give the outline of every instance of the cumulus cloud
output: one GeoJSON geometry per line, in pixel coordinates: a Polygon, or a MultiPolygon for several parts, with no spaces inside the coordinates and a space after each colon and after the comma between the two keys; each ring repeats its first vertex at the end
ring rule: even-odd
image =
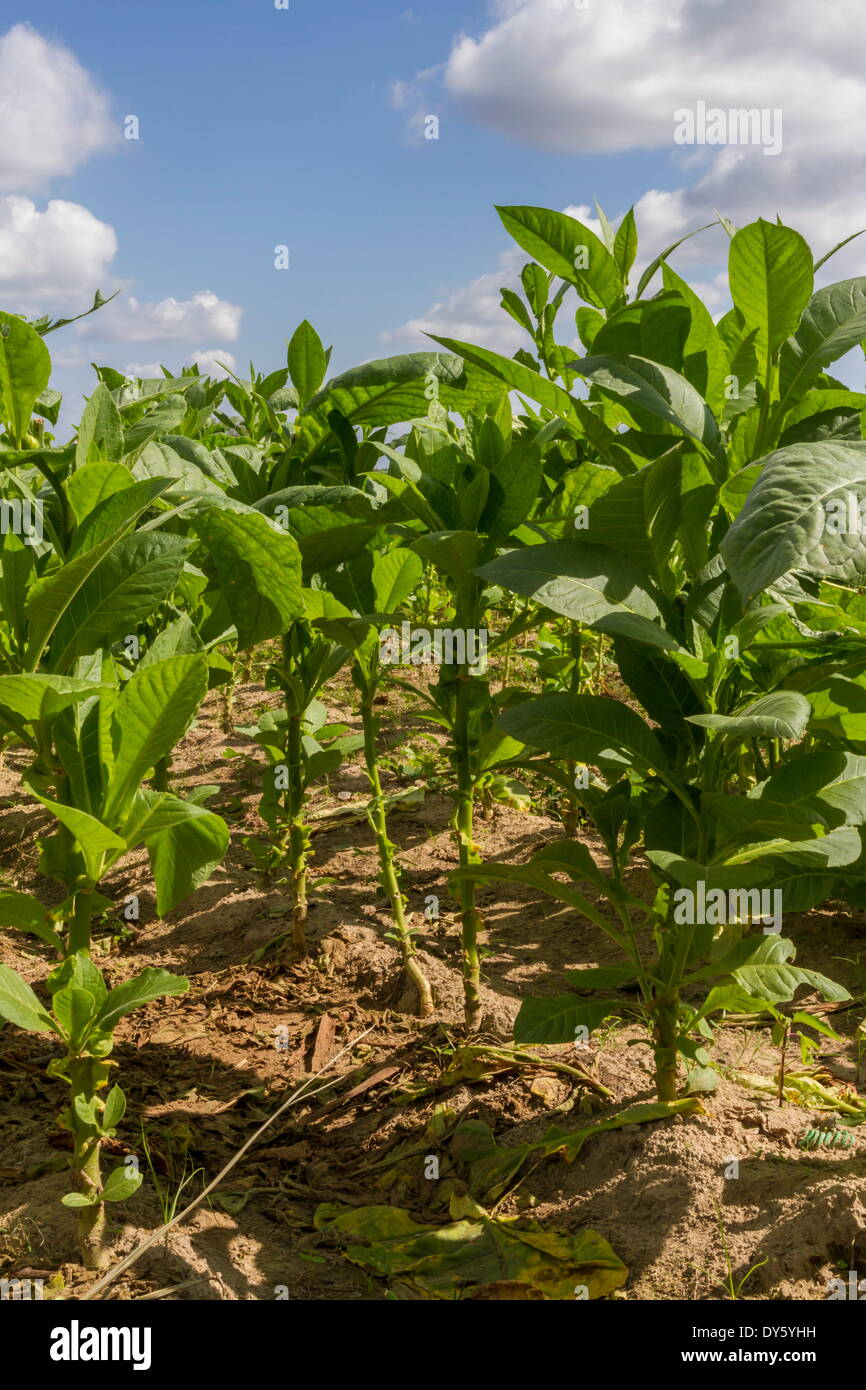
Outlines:
{"type": "Polygon", "coordinates": [[[105,287],[110,278],[110,265],[117,251],[117,239],[113,229],[79,204],[62,200],[51,200],[41,212],[29,197],[8,195],[0,198],[0,294],[6,307],[14,311],[34,314],[46,307],[65,308],[91,297],[95,288],[105,287]]]}
{"type": "Polygon", "coordinates": [[[233,341],[238,337],[242,308],[221,299],[212,291],[204,290],[193,294],[189,300],[180,300],[170,297],[155,303],[143,303],[133,296],[118,299],[98,314],[79,325],[78,332],[84,337],[132,342],[163,341],[188,342],[210,338],[233,341]]]}
{"type": "Polygon", "coordinates": [[[221,378],[227,376],[229,371],[237,373],[237,362],[232,353],[219,349],[204,349],[195,351],[185,359],[184,366],[198,366],[202,373],[213,378],[221,378]]]}
{"type": "Polygon", "coordinates": [[[836,0],[832,7],[816,6],[813,0],[784,0],[784,4],[756,5],[750,0],[605,0],[582,9],[554,0],[502,0],[495,8],[496,19],[478,39],[462,34],[454,41],[445,72],[445,87],[467,115],[513,137],[555,151],[579,154],[606,153],[671,145],[675,111],[703,100],[713,107],[783,107],[787,140],[798,147],[823,145],[830,133],[841,150],[845,147],[844,129],[859,129],[866,114],[866,87],[860,75],[860,54],[851,36],[862,31],[861,0],[836,0]]]}
{"type": "Polygon", "coordinates": [[[121,138],[117,122],[112,120],[107,96],[69,50],[59,42],[45,38],[28,24],[18,23],[0,37],[0,129],[4,133],[0,147],[0,191],[24,192],[41,189],[49,179],[69,175],[94,154],[108,149],[121,138]]]}

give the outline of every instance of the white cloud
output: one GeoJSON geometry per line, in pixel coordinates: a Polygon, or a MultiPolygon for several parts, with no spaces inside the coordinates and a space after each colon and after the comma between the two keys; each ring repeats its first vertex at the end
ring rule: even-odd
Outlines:
{"type": "Polygon", "coordinates": [[[196,350],[185,359],[185,366],[198,366],[202,373],[213,378],[221,378],[228,375],[226,368],[236,373],[237,369],[237,362],[232,353],[221,349],[196,350]]]}
{"type": "Polygon", "coordinates": [[[113,229],[79,204],[62,200],[52,200],[42,212],[30,198],[11,195],[0,197],[0,292],[5,307],[14,311],[35,314],[46,308],[86,307],[97,286],[105,289],[110,279],[110,264],[117,251],[117,240],[113,229]]]}
{"type": "Polygon", "coordinates": [[[70,175],[91,156],[111,147],[121,138],[117,122],[111,119],[107,96],[66,47],[57,41],[47,39],[26,23],[18,23],[0,38],[0,131],[0,190],[27,191],[40,189],[51,178],[70,175]]]}
{"type": "Polygon", "coordinates": [[[170,297],[155,303],[143,303],[133,296],[120,298],[92,318],[83,321],[78,330],[83,337],[132,342],[164,341],[185,342],[211,338],[233,341],[238,337],[242,308],[221,299],[210,290],[193,293],[190,300],[180,301],[170,297]]]}
{"type": "Polygon", "coordinates": [[[500,307],[500,288],[507,286],[513,288],[518,282],[519,270],[527,257],[516,248],[502,253],[497,271],[482,275],[467,285],[455,290],[433,305],[425,314],[381,335],[383,341],[407,342],[417,349],[436,350],[437,344],[424,335],[429,333],[456,338],[510,354],[522,346],[530,346],[525,333],[500,307]]]}
{"type": "Polygon", "coordinates": [[[784,0],[783,15],[778,4],[757,5],[751,0],[605,0],[581,10],[555,0],[505,0],[496,6],[496,19],[478,39],[461,34],[454,43],[444,73],[447,90],[466,114],[512,137],[556,151],[591,154],[671,146],[675,111],[701,100],[722,108],[759,106],[783,109],[786,142],[797,147],[823,145],[830,134],[841,150],[848,143],[844,132],[861,128],[866,114],[866,87],[861,76],[861,54],[851,37],[862,32],[862,0],[835,0],[831,7],[814,5],[814,0],[784,0]]]}
{"type": "Polygon", "coordinates": [[[126,364],[122,370],[124,375],[131,378],[137,378],[150,379],[163,376],[161,364],[154,362],[131,362],[126,364]]]}

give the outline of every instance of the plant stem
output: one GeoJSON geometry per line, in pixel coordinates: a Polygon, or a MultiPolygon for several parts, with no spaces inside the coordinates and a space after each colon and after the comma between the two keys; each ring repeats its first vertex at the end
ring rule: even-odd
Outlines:
{"type": "Polygon", "coordinates": [[[89,952],[91,943],[91,927],[93,911],[93,888],[81,888],[76,892],[73,900],[72,915],[69,921],[67,950],[70,955],[78,951],[89,952]]]}
{"type": "Polygon", "coordinates": [[[302,712],[289,712],[287,743],[288,784],[286,794],[286,807],[289,819],[292,916],[292,943],[302,954],[306,952],[307,890],[307,858],[309,847],[309,840],[302,816],[304,797],[301,766],[302,712]]]}
{"type": "Polygon", "coordinates": [[[673,1101],[677,1099],[677,1085],[678,1081],[676,1048],[678,1000],[675,995],[657,1000],[653,1008],[653,1013],[655,1024],[653,1032],[655,1055],[655,1080],[657,1096],[660,1101],[673,1101]]]}
{"type": "MultiPolygon", "coordinates": [[[[462,667],[458,675],[454,734],[457,789],[455,823],[460,868],[466,868],[481,861],[474,840],[474,787],[469,740],[470,675],[462,667]]],[[[468,879],[461,879],[459,890],[461,912],[465,1019],[468,1031],[477,1031],[481,1017],[480,984],[480,963],[477,940],[480,917],[475,905],[475,883],[468,879]]]]}
{"type": "MultiPolygon", "coordinates": [[[[73,1183],[75,1190],[89,1196],[102,1191],[100,1171],[100,1139],[79,1119],[75,1109],[76,1098],[86,1103],[93,1099],[97,1085],[104,1078],[105,1064],[93,1058],[85,1057],[71,1060],[69,1064],[72,1103],[67,1113],[74,1140],[72,1167],[73,1183]]],[[[105,1245],[106,1218],[104,1204],[100,1202],[91,1206],[79,1208],[78,1223],[78,1237],[82,1260],[85,1268],[97,1270],[105,1267],[108,1255],[105,1245]]]]}
{"type": "Polygon", "coordinates": [[[364,737],[365,766],[372,793],[368,811],[368,818],[376,840],[380,870],[380,880],[388,899],[392,918],[399,940],[404,968],[418,995],[418,1016],[427,1017],[433,1013],[433,1001],[430,985],[415,956],[412,938],[405,917],[406,900],[400,888],[398,867],[394,854],[395,847],[388,837],[386,811],[379,770],[377,740],[377,723],[373,706],[374,686],[368,686],[362,695],[361,709],[364,737]]]}

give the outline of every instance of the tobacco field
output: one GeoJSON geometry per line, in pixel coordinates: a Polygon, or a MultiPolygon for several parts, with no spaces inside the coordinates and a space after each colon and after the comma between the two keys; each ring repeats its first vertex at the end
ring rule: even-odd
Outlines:
{"type": "Polygon", "coordinates": [[[503,290],[501,308],[525,333],[514,357],[452,338],[331,376],[330,353],[309,321],[290,328],[284,363],[212,380],[193,367],[143,380],[98,366],[76,429],[61,429],[50,358],[69,320],[0,317],[0,1280],[39,1279],[57,1300],[821,1300],[866,1259],[866,595],[866,397],[834,376],[834,364],[866,343],[866,276],[815,287],[833,253],[777,221],[727,222],[730,310],[717,318],[674,268],[678,242],[637,274],[639,228],[632,213],[598,235],[565,213],[512,205],[496,212],[525,258],[520,292],[503,290]]]}

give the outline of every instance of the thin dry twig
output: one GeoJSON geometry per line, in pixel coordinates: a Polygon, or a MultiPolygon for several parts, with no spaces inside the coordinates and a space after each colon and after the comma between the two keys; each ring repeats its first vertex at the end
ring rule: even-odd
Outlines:
{"type": "Polygon", "coordinates": [[[204,1190],[181,1212],[171,1220],[155,1230],[116,1266],[99,1279],[78,1301],[92,1300],[120,1276],[163,1236],[180,1223],[209,1196],[269,1127],[291,1106],[328,1088],[332,1083],[310,1090],[312,1084],[327,1072],[344,1056],[351,1052],[374,1029],[375,1023],[368,1028],[340,1050],[322,1069],[305,1080],[254,1133],[242,1146],[204,1190]]]}

